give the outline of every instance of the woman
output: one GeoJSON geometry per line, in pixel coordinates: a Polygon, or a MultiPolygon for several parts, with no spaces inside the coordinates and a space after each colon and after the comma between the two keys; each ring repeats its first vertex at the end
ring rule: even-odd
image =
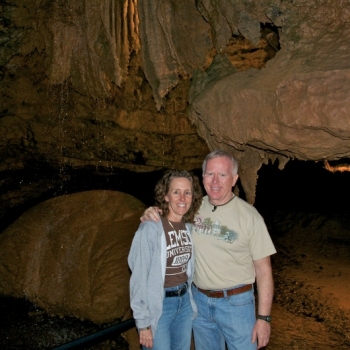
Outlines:
{"type": "Polygon", "coordinates": [[[199,208],[202,200],[202,193],[198,178],[187,171],[170,170],[165,173],[155,188],[156,205],[162,210],[162,216],[159,222],[148,221],[140,224],[132,243],[128,258],[128,262],[132,273],[130,281],[130,292],[131,306],[139,333],[140,343],[143,349],[164,350],[183,350],[190,349],[191,342],[192,320],[196,312],[196,307],[193,301],[190,287],[193,275],[194,265],[194,253],[192,245],[190,224],[199,208]]]}

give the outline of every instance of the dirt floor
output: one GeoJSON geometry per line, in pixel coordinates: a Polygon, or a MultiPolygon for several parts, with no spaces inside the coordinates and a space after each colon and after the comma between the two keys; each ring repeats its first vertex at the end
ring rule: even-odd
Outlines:
{"type": "MultiPolygon", "coordinates": [[[[268,216],[267,223],[278,252],[272,259],[275,283],[275,299],[272,312],[272,334],[267,350],[295,349],[302,350],[336,349],[341,350],[350,348],[350,223],[350,215],[330,214],[312,214],[279,212],[268,216]]],[[[0,324],[0,349],[49,349],[75,339],[109,325],[98,326],[72,319],[60,319],[46,315],[46,313],[27,302],[1,299],[0,304],[1,319],[0,324]]],[[[129,349],[129,345],[123,337],[117,335],[111,339],[94,346],[85,347],[85,349],[129,349]]]]}
{"type": "Polygon", "coordinates": [[[268,224],[278,252],[273,258],[273,263],[275,283],[275,300],[273,308],[272,335],[268,349],[350,349],[350,243],[350,215],[289,213],[282,212],[273,216],[268,224]]]}

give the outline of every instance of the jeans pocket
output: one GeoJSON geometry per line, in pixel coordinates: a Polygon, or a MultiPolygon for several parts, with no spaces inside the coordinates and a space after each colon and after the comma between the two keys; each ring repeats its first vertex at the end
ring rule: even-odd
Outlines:
{"type": "Polygon", "coordinates": [[[252,290],[246,292],[234,295],[231,296],[227,298],[228,301],[231,305],[236,306],[246,305],[247,304],[254,303],[254,295],[252,290]]]}

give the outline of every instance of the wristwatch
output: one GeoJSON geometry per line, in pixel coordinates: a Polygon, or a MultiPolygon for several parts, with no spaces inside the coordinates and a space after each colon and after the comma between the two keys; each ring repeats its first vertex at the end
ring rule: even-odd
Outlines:
{"type": "Polygon", "coordinates": [[[258,315],[257,318],[265,321],[269,323],[271,322],[271,317],[270,315],[266,316],[258,315]]]}

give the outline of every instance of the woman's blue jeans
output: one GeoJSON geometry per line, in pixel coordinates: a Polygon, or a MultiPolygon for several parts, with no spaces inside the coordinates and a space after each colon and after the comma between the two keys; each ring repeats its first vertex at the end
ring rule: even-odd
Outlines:
{"type": "Polygon", "coordinates": [[[256,350],[257,344],[251,342],[252,331],[256,321],[255,314],[255,302],[253,289],[243,293],[222,298],[211,298],[200,292],[196,287],[192,285],[192,293],[198,309],[198,314],[193,323],[193,327],[195,346],[196,350],[225,350],[225,341],[229,350],[256,350]]]}
{"type": "MultiPolygon", "coordinates": [[[[163,307],[162,314],[158,322],[156,333],[153,340],[154,344],[151,350],[189,350],[191,345],[192,323],[192,309],[188,290],[183,296],[165,297],[163,301],[163,307]]],[[[181,289],[183,285],[173,287],[164,289],[167,291],[181,289]]],[[[143,349],[149,349],[144,347],[143,347],[143,349]]]]}

